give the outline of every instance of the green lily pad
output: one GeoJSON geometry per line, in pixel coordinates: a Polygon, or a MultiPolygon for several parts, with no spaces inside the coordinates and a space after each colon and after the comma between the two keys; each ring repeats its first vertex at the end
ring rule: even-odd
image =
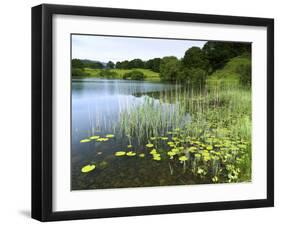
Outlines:
{"type": "Polygon", "coordinates": [[[170,151],[166,153],[170,156],[172,156],[176,155],[176,153],[172,151],[170,151]]]}
{"type": "Polygon", "coordinates": [[[91,165],[87,165],[83,167],[82,166],[81,172],[86,173],[91,171],[95,169],[97,167],[93,164],[91,165]]]}
{"type": "Polygon", "coordinates": [[[117,151],[119,152],[115,152],[115,156],[122,156],[126,155],[126,152],[124,151],[117,151]]]}
{"type": "Polygon", "coordinates": [[[170,146],[174,146],[174,142],[170,141],[166,143],[170,146]]]}
{"type": "Polygon", "coordinates": [[[161,159],[161,157],[159,156],[155,156],[154,155],[153,160],[158,161],[162,160],[161,159]]]}
{"type": "Polygon", "coordinates": [[[89,137],[89,139],[94,140],[95,140],[99,138],[101,137],[99,136],[93,136],[89,137]]]}
{"type": "Polygon", "coordinates": [[[162,140],[168,140],[168,137],[161,137],[162,140]]]}
{"type": "Polygon", "coordinates": [[[106,138],[113,138],[115,136],[112,134],[108,134],[107,133],[106,138]]]}
{"type": "Polygon", "coordinates": [[[108,141],[110,139],[106,138],[100,138],[96,140],[100,142],[108,141]]]}
{"type": "Polygon", "coordinates": [[[153,154],[157,154],[157,150],[156,149],[152,149],[150,152],[150,154],[155,155],[153,154]]]}
{"type": "Polygon", "coordinates": [[[185,156],[180,156],[179,159],[181,161],[187,161],[189,159],[185,156]]]}
{"type": "Polygon", "coordinates": [[[150,137],[150,140],[156,140],[158,138],[154,137],[150,137]]]}
{"type": "Polygon", "coordinates": [[[149,143],[145,145],[147,146],[145,147],[150,147],[148,148],[155,146],[153,144],[149,143]]]}
{"type": "Polygon", "coordinates": [[[134,146],[130,145],[127,145],[128,148],[132,148],[134,146]]]}
{"type": "Polygon", "coordinates": [[[153,160],[160,161],[161,159],[161,155],[159,153],[155,153],[154,155],[153,153],[153,160]]]}
{"type": "Polygon", "coordinates": [[[144,153],[140,153],[142,154],[138,154],[140,155],[138,156],[142,158],[146,156],[145,155],[144,153]]]}
{"type": "Polygon", "coordinates": [[[136,153],[131,151],[130,151],[126,153],[126,155],[131,157],[136,155],[136,153]]]}
{"type": "Polygon", "coordinates": [[[84,139],[79,141],[81,142],[79,143],[84,143],[92,141],[89,139],[84,139]]]}

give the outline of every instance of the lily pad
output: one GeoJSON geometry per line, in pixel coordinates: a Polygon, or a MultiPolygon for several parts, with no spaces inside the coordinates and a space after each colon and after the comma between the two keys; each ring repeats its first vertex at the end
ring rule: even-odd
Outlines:
{"type": "Polygon", "coordinates": [[[149,143],[145,145],[147,146],[145,147],[150,147],[148,148],[155,146],[153,144],[149,143]]]}
{"type": "Polygon", "coordinates": [[[127,145],[128,148],[132,148],[134,146],[130,145],[127,145]]]}
{"type": "Polygon", "coordinates": [[[96,140],[100,142],[108,141],[110,139],[106,138],[100,138],[96,140]]]}
{"type": "Polygon", "coordinates": [[[161,159],[161,155],[159,153],[155,153],[154,155],[153,153],[153,160],[160,161],[161,159]]]}
{"type": "Polygon", "coordinates": [[[162,140],[168,140],[168,137],[161,137],[162,140]]]}
{"type": "Polygon", "coordinates": [[[180,156],[179,159],[181,161],[187,161],[189,159],[185,156],[180,156]]]}
{"type": "Polygon", "coordinates": [[[115,156],[122,156],[126,155],[126,152],[124,151],[117,151],[119,152],[115,152],[115,156]]]}
{"type": "Polygon", "coordinates": [[[157,154],[157,150],[156,149],[152,149],[150,152],[150,154],[155,155],[153,154],[157,154]]]}
{"type": "Polygon", "coordinates": [[[136,153],[131,151],[130,151],[126,153],[126,155],[131,157],[136,155],[136,153]]]}
{"type": "Polygon", "coordinates": [[[113,138],[115,136],[112,134],[108,134],[107,133],[106,138],[113,138]]]}
{"type": "Polygon", "coordinates": [[[95,169],[96,168],[95,164],[91,164],[93,165],[87,165],[83,167],[82,166],[81,172],[86,173],[91,171],[95,169]]]}
{"type": "Polygon", "coordinates": [[[99,136],[95,136],[97,135],[89,137],[89,139],[94,140],[98,139],[99,138],[101,137],[99,136]]]}
{"type": "Polygon", "coordinates": [[[146,156],[145,155],[144,153],[140,153],[142,154],[138,154],[140,155],[138,156],[142,158],[146,156]]]}
{"type": "Polygon", "coordinates": [[[158,156],[153,156],[153,160],[158,161],[162,160],[161,159],[161,157],[157,155],[158,156]]]}
{"type": "Polygon", "coordinates": [[[176,155],[176,153],[172,151],[170,151],[166,153],[170,156],[170,157],[176,155]]]}
{"type": "Polygon", "coordinates": [[[84,143],[92,141],[89,139],[84,139],[79,141],[81,142],[79,143],[84,143]]]}
{"type": "Polygon", "coordinates": [[[166,143],[170,146],[174,146],[174,142],[170,141],[166,143]]]}

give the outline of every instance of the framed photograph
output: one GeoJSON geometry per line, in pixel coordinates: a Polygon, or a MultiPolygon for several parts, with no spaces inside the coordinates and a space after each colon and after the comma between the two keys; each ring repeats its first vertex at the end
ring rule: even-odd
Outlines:
{"type": "Polygon", "coordinates": [[[171,213],[265,207],[274,206],[274,19],[152,11],[43,4],[32,8],[32,217],[41,221],[48,221],[171,213]]]}

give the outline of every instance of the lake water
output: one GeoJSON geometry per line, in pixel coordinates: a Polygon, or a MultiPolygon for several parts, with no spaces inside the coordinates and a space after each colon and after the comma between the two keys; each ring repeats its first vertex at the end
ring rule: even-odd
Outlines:
{"type": "MultiPolygon", "coordinates": [[[[117,157],[113,154],[118,151],[128,151],[128,138],[120,133],[118,129],[120,125],[120,114],[123,112],[138,106],[148,99],[157,105],[159,101],[161,93],[166,93],[173,92],[179,87],[174,84],[140,81],[125,80],[93,79],[72,79],[72,139],[71,162],[71,171],[72,175],[71,186],[72,190],[136,187],[167,185],[194,184],[194,179],[186,173],[184,177],[182,173],[182,167],[173,166],[167,161],[153,161],[145,148],[144,144],[138,145],[133,140],[134,151],[147,153],[144,158],[123,156],[125,157],[117,157]],[[81,143],[80,141],[94,135],[103,137],[107,134],[114,134],[115,137],[105,142],[100,142],[94,141],[85,143],[81,143]],[[96,164],[96,169],[88,173],[82,173],[80,168],[89,164],[96,164]]],[[[168,102],[161,105],[164,111],[168,111],[172,112],[174,104],[168,102]]]]}

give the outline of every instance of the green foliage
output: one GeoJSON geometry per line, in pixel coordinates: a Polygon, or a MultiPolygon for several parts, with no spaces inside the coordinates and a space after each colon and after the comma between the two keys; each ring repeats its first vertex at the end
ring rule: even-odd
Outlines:
{"type": "Polygon", "coordinates": [[[81,60],[81,61],[83,64],[84,68],[87,68],[85,67],[95,69],[100,69],[104,68],[104,66],[101,62],[89,60],[81,60]]]}
{"type": "Polygon", "coordinates": [[[82,69],[84,66],[81,60],[77,59],[72,59],[71,64],[72,62],[72,68],[78,68],[82,69]]]}
{"type": "Polygon", "coordinates": [[[139,68],[144,68],[144,62],[140,59],[135,59],[131,61],[129,61],[128,65],[128,69],[139,68]]]}
{"type": "Polygon", "coordinates": [[[145,76],[143,72],[137,70],[133,70],[133,71],[128,72],[123,75],[123,79],[139,80],[144,80],[145,76]]]}
{"type": "Polygon", "coordinates": [[[204,85],[206,80],[206,71],[200,68],[184,68],[179,72],[178,81],[180,81],[182,83],[187,83],[195,85],[204,85]]]}
{"type": "Polygon", "coordinates": [[[71,72],[73,77],[83,77],[88,76],[88,73],[85,72],[84,68],[72,68],[71,72]]]}
{"type": "Polygon", "coordinates": [[[247,63],[249,64],[242,64],[237,67],[236,71],[240,76],[240,83],[244,85],[250,85],[251,83],[251,63],[247,63]]]}
{"type": "Polygon", "coordinates": [[[201,69],[206,70],[208,66],[208,60],[206,56],[202,50],[198,47],[192,47],[186,51],[182,61],[183,61],[183,65],[188,68],[199,68],[201,69]]]}
{"type": "Polygon", "coordinates": [[[107,68],[112,69],[116,66],[115,65],[112,61],[109,61],[107,64],[107,68]]]}
{"type": "Polygon", "coordinates": [[[215,82],[218,83],[239,83],[243,85],[250,85],[251,83],[251,59],[249,55],[244,55],[236,57],[235,57],[229,60],[229,61],[225,66],[224,68],[217,70],[208,77],[208,82],[211,83],[215,82]]]}
{"type": "Polygon", "coordinates": [[[160,65],[160,76],[161,80],[166,81],[177,81],[180,75],[180,71],[181,65],[180,61],[175,57],[173,56],[168,56],[170,57],[166,57],[162,58],[160,65]]]}
{"type": "Polygon", "coordinates": [[[102,69],[99,73],[99,76],[105,78],[115,78],[119,75],[115,72],[107,69],[103,70],[102,69]]]}
{"type": "Polygon", "coordinates": [[[147,61],[146,60],[144,67],[151,70],[155,72],[160,72],[160,65],[161,59],[159,58],[153,58],[155,59],[151,59],[147,61]]]}
{"type": "Polygon", "coordinates": [[[126,60],[121,62],[118,61],[116,64],[116,68],[119,69],[129,69],[129,62],[130,61],[126,60]]]}
{"type": "Polygon", "coordinates": [[[232,58],[241,55],[245,53],[251,54],[251,44],[247,43],[224,42],[222,42],[208,41],[204,46],[203,49],[202,49],[205,55],[209,62],[209,70],[208,68],[209,73],[211,73],[218,69],[220,69],[232,58]]]}

